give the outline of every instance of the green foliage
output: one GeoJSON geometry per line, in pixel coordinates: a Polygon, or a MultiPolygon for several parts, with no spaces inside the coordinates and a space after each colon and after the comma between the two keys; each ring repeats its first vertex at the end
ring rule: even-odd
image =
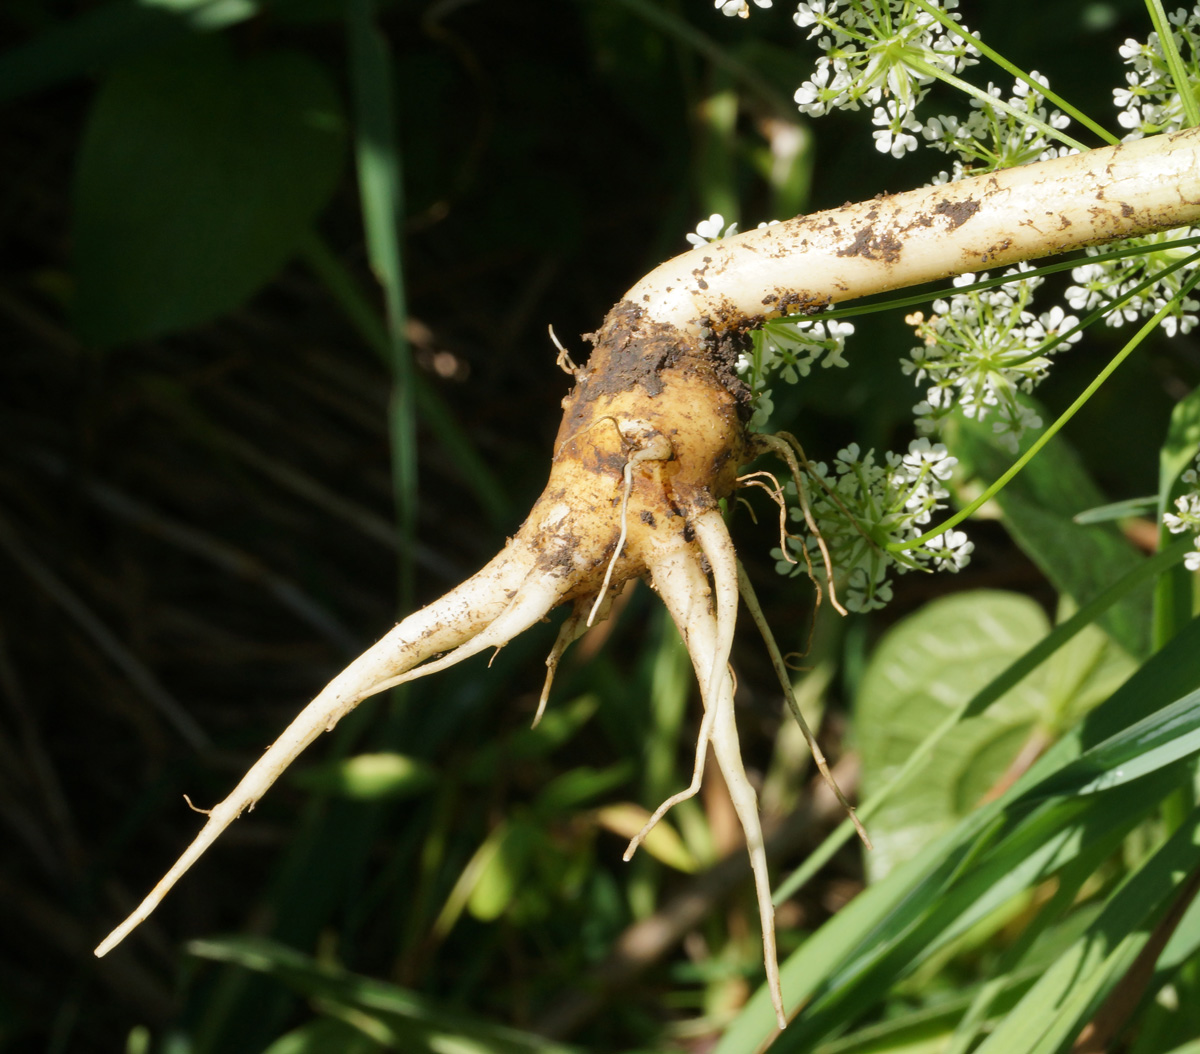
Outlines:
{"type": "Polygon", "coordinates": [[[341,165],[344,121],[335,91],[321,68],[297,52],[239,58],[220,37],[198,37],[111,71],[99,93],[80,150],[75,191],[76,320],[83,336],[105,345],[150,337],[197,324],[235,307],[271,278],[298,248],[301,233],[333,193],[341,165]]]}
{"type": "MultiPolygon", "coordinates": [[[[915,747],[945,719],[1042,638],[1049,629],[1045,615],[1035,602],[1020,595],[994,592],[967,592],[933,602],[895,626],[879,643],[858,687],[855,711],[859,748],[864,767],[863,793],[869,799],[895,776],[915,747]]],[[[911,780],[872,816],[875,850],[865,858],[869,876],[876,881],[900,863],[916,855],[983,801],[1024,749],[1035,751],[1055,738],[1131,673],[1134,665],[1093,626],[979,715],[961,722],[935,746],[919,779],[911,780]]]]}

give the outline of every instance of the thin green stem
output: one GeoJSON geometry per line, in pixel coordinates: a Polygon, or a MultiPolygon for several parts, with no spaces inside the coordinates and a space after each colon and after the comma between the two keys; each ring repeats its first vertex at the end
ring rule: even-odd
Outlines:
{"type": "MultiPolygon", "coordinates": [[[[1179,564],[1191,549],[1191,538],[1181,540],[1163,551],[1143,561],[1078,610],[999,674],[969,700],[959,706],[925,737],[892,778],[857,809],[860,820],[867,821],[881,809],[929,756],[941,740],[962,721],[979,715],[1014,688],[1075,636],[1130,593],[1179,564]]],[[[847,819],[841,823],[805,861],[803,865],[789,876],[774,893],[773,900],[777,905],[796,893],[855,833],[854,825],[847,819]]]]}
{"type": "Polygon", "coordinates": [[[1004,56],[987,45],[977,36],[967,31],[945,11],[932,5],[926,0],[914,0],[915,4],[959,38],[971,44],[984,56],[1026,84],[1052,104],[1087,128],[1109,145],[1117,145],[1119,138],[1046,86],[1039,83],[1004,56]]]}
{"type": "Polygon", "coordinates": [[[1200,109],[1193,91],[1187,71],[1175,41],[1175,36],[1160,0],[1146,0],[1146,6],[1158,37],[1160,46],[1182,104],[1185,122],[1184,127],[1193,127],[1200,123],[1200,109]]]}
{"type": "Polygon", "coordinates": [[[1011,361],[1011,365],[1020,365],[1044,355],[1057,346],[1067,341],[1076,333],[1085,330],[1096,322],[1158,283],[1174,272],[1190,265],[1200,259],[1200,253],[1168,265],[1146,277],[1117,298],[1100,305],[1070,329],[1048,338],[1023,357],[1011,361]]]}
{"type": "Polygon", "coordinates": [[[920,60],[912,60],[907,64],[913,69],[942,81],[988,106],[1012,116],[1023,124],[1037,128],[1049,137],[1082,152],[1087,152],[1090,148],[1044,121],[1013,106],[1001,98],[994,96],[962,79],[933,64],[920,60]]]}
{"type": "MultiPolygon", "coordinates": [[[[1136,245],[1092,256],[1061,261],[1024,272],[1003,275],[974,283],[970,288],[974,291],[981,291],[1024,280],[1058,273],[1076,268],[1085,263],[1105,263],[1129,257],[1165,251],[1175,248],[1200,245],[1200,235],[1152,245],[1136,245]]],[[[918,294],[822,311],[817,316],[807,315],[786,316],[766,323],[767,328],[775,324],[818,317],[822,320],[847,318],[860,315],[899,310],[913,306],[919,306],[963,291],[953,286],[918,294]]]]}
{"type": "MultiPolygon", "coordinates": [[[[349,0],[346,9],[349,53],[355,116],[354,142],[358,180],[369,260],[384,294],[390,365],[393,383],[388,416],[395,506],[402,553],[410,550],[416,535],[418,486],[414,368],[406,337],[406,309],[399,230],[403,209],[400,151],[395,132],[391,62],[386,43],[374,24],[374,0],[349,0]]],[[[416,588],[412,562],[402,555],[399,568],[399,605],[403,611],[411,607],[416,588]]]]}
{"type": "MultiPolygon", "coordinates": [[[[447,454],[459,477],[470,489],[493,525],[500,530],[510,526],[509,502],[496,474],[471,442],[450,407],[435,388],[419,373],[414,372],[415,394],[420,419],[447,454]]],[[[385,323],[356,278],[315,230],[309,230],[301,242],[300,252],[304,261],[323,284],[364,342],[378,354],[386,366],[391,363],[392,343],[385,323]]]]}
{"type": "Polygon", "coordinates": [[[1082,407],[1098,389],[1174,308],[1177,301],[1186,295],[1200,280],[1200,270],[1185,282],[1178,293],[1151,318],[1138,331],[1100,372],[1077,398],[1007,471],[969,505],[917,539],[889,543],[885,548],[892,552],[901,552],[920,547],[966,519],[993,497],[1017,475],[1024,467],[1082,407]]]}

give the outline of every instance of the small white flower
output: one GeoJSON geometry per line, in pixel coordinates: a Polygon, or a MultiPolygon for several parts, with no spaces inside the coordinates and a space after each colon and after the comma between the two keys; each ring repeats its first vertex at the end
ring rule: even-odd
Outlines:
{"type": "Polygon", "coordinates": [[[700,221],[697,225],[694,233],[688,233],[686,237],[689,243],[697,247],[737,234],[737,223],[731,224],[721,232],[724,225],[724,217],[718,213],[714,213],[708,219],[700,221]]]}
{"type": "MultiPolygon", "coordinates": [[[[730,17],[735,16],[745,18],[749,16],[749,7],[746,0],[714,0],[715,8],[719,10],[725,15],[730,17]]],[[[759,8],[768,8],[772,6],[773,0],[753,0],[759,8]]]]}

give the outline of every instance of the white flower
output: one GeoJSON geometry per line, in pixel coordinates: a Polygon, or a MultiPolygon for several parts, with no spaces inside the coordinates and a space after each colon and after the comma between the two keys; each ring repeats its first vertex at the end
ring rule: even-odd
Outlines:
{"type": "MultiPolygon", "coordinates": [[[[1191,247],[1176,248],[1169,245],[1173,240],[1200,235],[1200,228],[1177,228],[1120,243],[1121,247],[1140,246],[1150,251],[1104,262],[1082,265],[1072,270],[1073,285],[1066,290],[1067,301],[1073,309],[1091,311],[1102,305],[1125,298],[1121,306],[1112,308],[1105,317],[1106,324],[1114,327],[1154,315],[1170,301],[1174,304],[1161,325],[1169,336],[1190,332],[1197,323],[1200,302],[1182,294],[1182,286],[1192,272],[1186,268],[1177,268],[1137,294],[1132,292],[1137,286],[1193,251],[1191,247]]],[[[1086,251],[1093,256],[1114,248],[1108,245],[1104,248],[1091,247],[1086,251]]]]}
{"type": "Polygon", "coordinates": [[[975,545],[969,541],[965,532],[952,529],[929,540],[925,545],[933,555],[935,567],[939,570],[957,571],[967,564],[975,545]]]}
{"type": "MultiPolygon", "coordinates": [[[[871,449],[864,454],[855,442],[839,451],[831,469],[822,462],[811,467],[820,484],[810,487],[810,507],[829,551],[837,574],[843,579],[842,598],[849,610],[868,611],[884,606],[892,597],[892,577],[915,568],[957,570],[966,564],[974,547],[962,531],[945,531],[923,546],[911,545],[949,495],[941,481],[947,478],[956,460],[947,456],[944,447],[921,438],[912,442],[904,456],[889,451],[880,463],[871,449]],[[904,547],[896,554],[888,546],[904,547]]],[[[799,555],[806,546],[818,574],[822,574],[816,539],[788,543],[799,555]]],[[[782,559],[782,552],[776,569],[785,574],[796,574],[804,563],[790,564],[782,559]]],[[[793,508],[791,517],[798,522],[803,518],[799,509],[793,508]]]]}
{"type": "MultiPolygon", "coordinates": [[[[1183,127],[1184,119],[1183,105],[1175,79],[1168,66],[1158,34],[1153,31],[1144,43],[1128,38],[1119,49],[1119,54],[1129,68],[1126,72],[1126,87],[1114,89],[1114,102],[1119,111],[1118,123],[1129,130],[1126,140],[1166,131],[1174,131],[1183,127]]],[[[1188,90],[1195,93],[1200,82],[1200,4],[1189,11],[1181,7],[1169,16],[1173,38],[1187,76],[1188,90]]]]}
{"type": "MultiPolygon", "coordinates": [[[[1025,278],[1008,285],[979,291],[971,288],[988,277],[984,275],[962,275],[953,283],[964,291],[932,304],[934,314],[927,319],[921,311],[906,317],[923,344],[912,349],[901,367],[918,384],[926,384],[925,398],[914,407],[920,433],[935,433],[944,417],[956,406],[967,416],[981,421],[990,417],[995,434],[1013,451],[1025,430],[1042,426],[1039,416],[1020,400],[1019,394],[1031,392],[1048,374],[1052,353],[1078,340],[1077,319],[1057,307],[1037,317],[1028,309],[1041,278],[1025,278]]],[[[1031,269],[1026,264],[1005,273],[1015,276],[1031,269]]]]}
{"type": "MultiPolygon", "coordinates": [[[[744,18],[748,17],[750,8],[745,0],[714,0],[715,7],[728,17],[736,16],[744,18]]],[[[772,6],[773,0],[753,0],[759,8],[768,8],[772,6]]]]}
{"type": "Polygon", "coordinates": [[[697,247],[737,234],[737,223],[731,224],[721,232],[724,225],[724,217],[718,213],[714,213],[708,219],[700,221],[697,225],[694,233],[688,233],[686,237],[689,243],[697,247]]]}
{"type": "Polygon", "coordinates": [[[1194,531],[1194,543],[1197,551],[1188,553],[1185,557],[1184,564],[1189,571],[1200,571],[1200,471],[1200,455],[1197,455],[1194,466],[1184,471],[1179,480],[1191,488],[1175,500],[1176,513],[1165,513],[1163,517],[1164,524],[1173,535],[1187,531],[1194,531]]]}
{"type": "MultiPolygon", "coordinates": [[[[801,112],[818,117],[832,109],[855,109],[864,104],[873,108],[887,106],[886,131],[874,133],[878,150],[898,157],[917,146],[911,133],[920,127],[913,113],[935,79],[930,67],[955,75],[977,60],[976,48],[947,29],[912,0],[848,0],[803,0],[793,17],[799,27],[809,29],[808,39],[815,39],[823,52],[812,75],[794,95],[801,112]]],[[[957,0],[930,0],[948,13],[957,7],[957,0]]]]}
{"type": "MultiPolygon", "coordinates": [[[[1016,81],[1009,98],[1004,101],[1001,89],[993,84],[988,84],[987,93],[991,99],[1003,100],[1006,108],[975,98],[970,101],[971,113],[964,121],[950,114],[932,118],[919,130],[930,146],[955,157],[953,178],[958,179],[968,174],[998,170],[1075,152],[1073,148],[1056,143],[1033,120],[1058,130],[1065,129],[1070,123],[1069,117],[1057,110],[1047,110],[1042,93],[1024,81],[1016,81]]],[[[1048,80],[1036,71],[1032,71],[1029,78],[1042,87],[1048,87],[1048,80]]]]}

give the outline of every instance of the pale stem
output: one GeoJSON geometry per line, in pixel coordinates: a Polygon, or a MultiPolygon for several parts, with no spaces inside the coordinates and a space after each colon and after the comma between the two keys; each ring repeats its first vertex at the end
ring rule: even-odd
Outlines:
{"type": "Polygon", "coordinates": [[[879,198],[789,220],[702,246],[662,264],[631,289],[626,296],[652,319],[698,333],[703,328],[732,326],[988,268],[996,268],[1097,243],[1174,228],[1200,219],[1200,129],[1190,129],[879,198]]]}

